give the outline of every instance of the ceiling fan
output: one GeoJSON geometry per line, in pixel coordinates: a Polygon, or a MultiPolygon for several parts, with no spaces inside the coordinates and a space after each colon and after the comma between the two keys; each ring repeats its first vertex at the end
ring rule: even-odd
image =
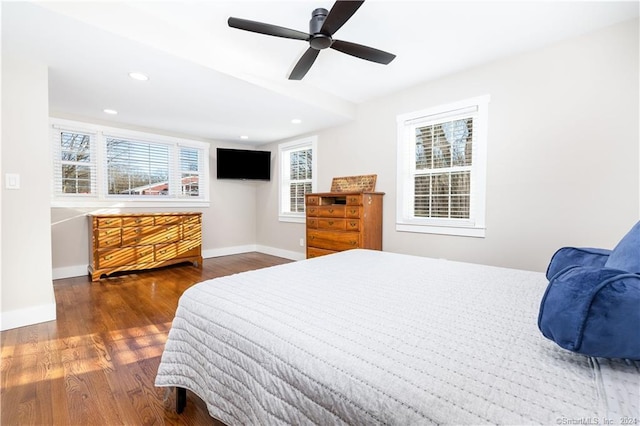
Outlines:
{"type": "Polygon", "coordinates": [[[355,57],[382,64],[389,64],[396,56],[390,53],[359,44],[333,39],[333,34],[346,23],[365,1],[355,1],[337,0],[329,12],[323,8],[317,8],[312,13],[312,17],[309,23],[309,33],[299,31],[274,25],[232,17],[228,18],[228,25],[234,28],[279,37],[308,41],[310,46],[298,61],[288,78],[292,80],[301,80],[310,69],[322,49],[331,48],[355,57]]]}

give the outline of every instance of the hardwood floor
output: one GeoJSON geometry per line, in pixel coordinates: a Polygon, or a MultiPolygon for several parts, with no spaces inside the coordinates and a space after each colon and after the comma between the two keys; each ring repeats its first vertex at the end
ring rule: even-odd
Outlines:
{"type": "Polygon", "coordinates": [[[183,265],[107,278],[92,284],[88,276],[53,281],[58,320],[1,332],[0,424],[8,425],[222,425],[209,416],[206,407],[198,397],[188,392],[186,409],[181,415],[175,414],[175,393],[173,389],[165,400],[165,388],[154,388],[155,375],[179,298],[184,291],[195,283],[212,278],[289,262],[285,259],[258,253],[248,253],[204,260],[202,269],[183,265]]]}

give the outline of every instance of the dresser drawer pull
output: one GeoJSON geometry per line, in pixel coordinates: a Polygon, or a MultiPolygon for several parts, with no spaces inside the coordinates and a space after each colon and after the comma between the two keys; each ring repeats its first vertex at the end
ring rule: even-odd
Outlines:
{"type": "Polygon", "coordinates": [[[112,221],[111,220],[107,220],[103,223],[107,224],[107,225],[112,223],[112,221]]]}
{"type": "Polygon", "coordinates": [[[351,209],[350,212],[351,214],[355,214],[357,210],[355,209],[351,209]]]}
{"type": "Polygon", "coordinates": [[[335,210],[331,208],[327,211],[329,211],[329,213],[333,213],[334,211],[335,210]]]}
{"type": "Polygon", "coordinates": [[[349,242],[352,246],[356,246],[357,245],[357,241],[353,241],[353,240],[349,242]]]}
{"type": "Polygon", "coordinates": [[[141,229],[136,229],[134,232],[139,234],[140,232],[141,234],[141,229]]]}
{"type": "Polygon", "coordinates": [[[356,227],[357,226],[357,222],[351,222],[348,224],[352,227],[356,227]]]}
{"type": "Polygon", "coordinates": [[[139,218],[135,220],[136,224],[137,222],[138,224],[142,222],[142,219],[139,218]]]}
{"type": "Polygon", "coordinates": [[[312,235],[310,238],[312,240],[316,239],[314,238],[316,237],[312,235]]]}
{"type": "Polygon", "coordinates": [[[109,260],[114,256],[104,256],[104,260],[109,260]]]}
{"type": "Polygon", "coordinates": [[[159,253],[162,254],[166,253],[166,250],[160,250],[159,253]]]}
{"type": "Polygon", "coordinates": [[[328,223],[331,227],[334,223],[334,221],[328,221],[328,223]]]}
{"type": "Polygon", "coordinates": [[[169,239],[172,237],[168,235],[164,237],[166,238],[164,239],[169,239]]]}
{"type": "Polygon", "coordinates": [[[353,203],[357,201],[357,198],[356,197],[352,197],[350,200],[351,203],[353,203]]]}

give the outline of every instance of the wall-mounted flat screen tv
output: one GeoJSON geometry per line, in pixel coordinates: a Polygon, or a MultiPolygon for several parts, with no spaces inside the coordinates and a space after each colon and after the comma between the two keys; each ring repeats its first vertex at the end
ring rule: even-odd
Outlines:
{"type": "Polygon", "coordinates": [[[246,150],[223,148],[217,148],[217,179],[224,179],[261,180],[270,180],[271,164],[271,151],[246,150]]]}

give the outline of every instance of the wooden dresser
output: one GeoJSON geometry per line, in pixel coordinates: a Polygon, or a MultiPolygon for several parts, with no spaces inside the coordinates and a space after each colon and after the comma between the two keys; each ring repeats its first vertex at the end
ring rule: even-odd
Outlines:
{"type": "Polygon", "coordinates": [[[340,251],[356,248],[382,250],[382,201],[384,193],[376,192],[336,192],[332,193],[311,193],[305,195],[306,222],[307,258],[315,257],[340,251]]]}
{"type": "Polygon", "coordinates": [[[126,214],[89,215],[91,232],[90,237],[90,263],[88,270],[93,282],[102,276],[118,271],[140,270],[164,266],[184,262],[191,262],[196,266],[202,266],[201,244],[202,246],[201,213],[152,213],[136,214],[130,213],[126,214]]]}

